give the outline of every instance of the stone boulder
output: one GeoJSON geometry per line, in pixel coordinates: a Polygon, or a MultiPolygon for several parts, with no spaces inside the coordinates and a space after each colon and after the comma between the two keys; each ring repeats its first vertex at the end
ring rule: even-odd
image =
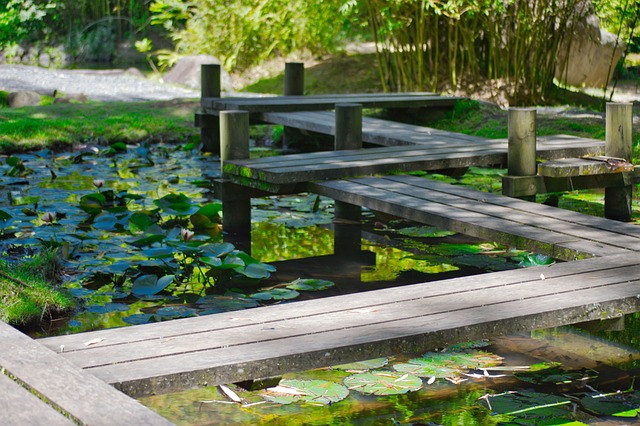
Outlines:
{"type": "MultiPolygon", "coordinates": [[[[186,86],[193,89],[200,89],[201,64],[221,64],[218,59],[209,55],[188,55],[180,58],[172,68],[163,77],[164,82],[186,86]]],[[[221,74],[221,90],[228,93],[233,92],[233,89],[230,76],[226,70],[222,67],[221,74]]]]}
{"type": "Polygon", "coordinates": [[[620,59],[625,49],[625,45],[620,41],[616,47],[616,36],[601,28],[589,1],[581,18],[576,21],[574,27],[574,34],[565,34],[565,40],[560,50],[557,62],[555,76],[558,80],[571,86],[580,87],[602,87],[610,82],[617,63],[620,59]]]}
{"type": "Polygon", "coordinates": [[[41,100],[41,95],[33,91],[20,91],[9,93],[7,101],[9,107],[13,108],[17,108],[27,106],[35,106],[40,104],[41,100]]]}

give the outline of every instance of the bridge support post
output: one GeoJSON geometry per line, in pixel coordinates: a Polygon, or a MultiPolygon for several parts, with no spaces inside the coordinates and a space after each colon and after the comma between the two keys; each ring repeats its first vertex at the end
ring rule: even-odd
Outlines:
{"type": "MultiPolygon", "coordinates": [[[[284,78],[284,86],[283,90],[284,96],[304,96],[304,63],[293,62],[285,63],[284,78]]],[[[285,126],[283,129],[283,150],[286,151],[292,148],[296,136],[300,134],[299,130],[285,126]]]]}
{"type": "MultiPolygon", "coordinates": [[[[210,152],[216,154],[220,154],[220,134],[219,119],[212,115],[200,113],[196,114],[195,125],[200,128],[202,147],[203,152],[210,152]]],[[[204,98],[217,98],[221,97],[221,66],[218,64],[201,64],[201,106],[204,98]]]]}
{"type": "MultiPolygon", "coordinates": [[[[335,115],[335,150],[362,149],[362,108],[361,104],[344,103],[342,104],[336,104],[335,115]]],[[[337,219],[358,222],[359,224],[361,213],[361,206],[339,201],[335,201],[335,218],[337,219]]]]}
{"type": "MultiPolygon", "coordinates": [[[[606,137],[605,156],[612,157],[622,158],[629,162],[632,162],[632,103],[607,103],[606,108],[606,137]]],[[[605,188],[605,217],[611,219],[622,221],[630,221],[632,210],[632,185],[625,185],[622,187],[615,187],[605,188]]]]}
{"type": "Polygon", "coordinates": [[[507,195],[514,192],[528,194],[517,198],[531,201],[535,200],[537,167],[536,160],[536,108],[509,108],[508,115],[508,176],[503,177],[503,194],[507,195]]]}
{"type": "MultiPolygon", "coordinates": [[[[249,113],[245,111],[230,111],[220,111],[220,147],[221,167],[223,171],[222,179],[225,179],[224,168],[225,161],[247,159],[249,158],[249,113]]],[[[251,199],[245,188],[230,182],[226,181],[222,183],[221,196],[223,203],[223,229],[224,233],[246,236],[250,235],[251,225],[251,199]]]]}

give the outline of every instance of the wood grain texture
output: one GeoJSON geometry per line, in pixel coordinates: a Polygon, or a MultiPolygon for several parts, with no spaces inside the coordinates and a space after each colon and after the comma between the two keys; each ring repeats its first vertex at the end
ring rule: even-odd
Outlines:
{"type": "Polygon", "coordinates": [[[57,409],[78,423],[96,425],[133,424],[158,425],[170,425],[170,422],[91,374],[78,368],[67,360],[16,330],[4,322],[0,322],[0,340],[3,346],[0,356],[0,367],[17,379],[26,387],[38,393],[57,409]]]}

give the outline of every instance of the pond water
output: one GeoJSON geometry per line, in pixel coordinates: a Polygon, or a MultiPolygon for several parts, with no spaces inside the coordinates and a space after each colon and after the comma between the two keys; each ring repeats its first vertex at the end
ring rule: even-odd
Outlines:
{"type": "Polygon", "coordinates": [[[219,158],[198,153],[189,146],[127,146],[119,142],[109,147],[87,147],[72,153],[39,152],[1,159],[0,166],[0,251],[6,259],[16,261],[43,248],[55,248],[65,256],[65,286],[81,303],[78,311],[31,332],[35,336],[71,333],[137,324],[332,295],[547,263],[553,260],[524,251],[366,212],[361,226],[334,224],[332,200],[307,194],[253,199],[251,243],[224,240],[220,225],[220,202],[213,196],[212,180],[220,176],[219,158]],[[311,289],[307,283],[304,291],[284,287],[296,279],[315,280],[311,289]],[[352,249],[335,252],[335,239],[352,249]]]}
{"type": "MultiPolygon", "coordinates": [[[[82,303],[75,313],[32,331],[33,336],[80,332],[267,305],[480,273],[552,263],[547,257],[364,211],[361,225],[333,224],[332,200],[304,194],[253,199],[251,242],[225,241],[220,226],[220,204],[213,194],[211,180],[220,176],[219,158],[200,154],[189,146],[130,146],[115,144],[110,147],[87,147],[72,153],[41,152],[0,159],[0,254],[13,262],[44,248],[55,248],[65,256],[65,285],[82,303]],[[335,239],[347,245],[351,250],[336,250],[335,239]]],[[[354,389],[368,387],[368,383],[352,385],[347,397],[328,406],[302,403],[281,404],[263,401],[262,392],[233,388],[248,404],[227,404],[218,387],[143,399],[144,403],[178,424],[495,424],[501,419],[523,424],[540,424],[552,418],[555,424],[632,424],[636,417],[619,420],[609,415],[593,414],[602,408],[584,410],[587,395],[630,390],[637,370],[639,317],[628,316],[626,331],[595,338],[570,328],[486,342],[478,342],[462,351],[466,361],[441,359],[430,347],[422,354],[398,354],[384,360],[381,376],[404,382],[409,378],[395,370],[398,365],[439,359],[449,373],[424,373],[413,381],[420,391],[372,397],[354,389]],[[525,382],[519,369],[551,361],[540,376],[525,382]],[[528,414],[505,418],[493,415],[487,404],[528,414]],[[534,416],[531,407],[560,405],[563,412],[534,416]],[[485,396],[504,393],[503,401],[485,396]],[[579,377],[565,372],[577,369],[579,377]]],[[[339,369],[328,369],[285,376],[288,384],[312,379],[339,384],[355,373],[339,369]]],[[[460,180],[486,190],[495,190],[496,171],[474,169],[460,180]]],[[[634,391],[606,397],[604,405],[622,404],[633,417],[638,396],[634,391]]],[[[570,207],[577,202],[567,197],[560,201],[570,207]]],[[[597,210],[601,203],[585,202],[597,210]]],[[[458,353],[452,347],[443,353],[458,353]]]]}

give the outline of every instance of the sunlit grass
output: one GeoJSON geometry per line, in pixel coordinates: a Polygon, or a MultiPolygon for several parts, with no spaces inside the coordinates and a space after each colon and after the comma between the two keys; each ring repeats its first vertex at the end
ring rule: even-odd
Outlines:
{"type": "Polygon", "coordinates": [[[54,252],[44,251],[17,264],[11,264],[4,261],[0,261],[0,316],[1,320],[13,325],[24,325],[45,318],[49,318],[73,308],[75,304],[73,297],[63,290],[56,287],[51,281],[59,274],[59,263],[54,252]]]}

